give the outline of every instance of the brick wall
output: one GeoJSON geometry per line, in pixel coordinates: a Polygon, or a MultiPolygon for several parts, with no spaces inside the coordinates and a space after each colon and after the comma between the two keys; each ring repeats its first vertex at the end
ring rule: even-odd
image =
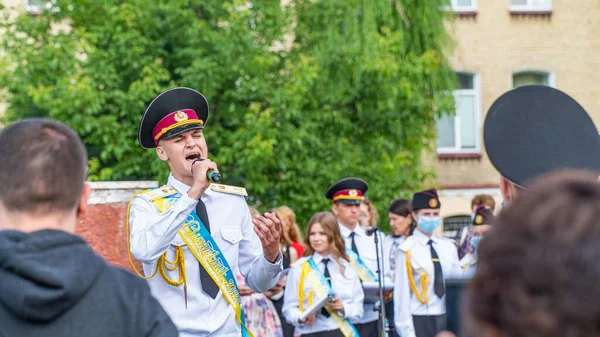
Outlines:
{"type": "Polygon", "coordinates": [[[158,183],[153,181],[133,181],[129,182],[91,182],[92,191],[87,212],[81,217],[77,229],[77,233],[82,236],[95,251],[102,256],[109,262],[120,267],[131,270],[130,263],[128,257],[128,251],[125,224],[127,208],[127,204],[134,193],[139,191],[158,186],[158,183]]]}

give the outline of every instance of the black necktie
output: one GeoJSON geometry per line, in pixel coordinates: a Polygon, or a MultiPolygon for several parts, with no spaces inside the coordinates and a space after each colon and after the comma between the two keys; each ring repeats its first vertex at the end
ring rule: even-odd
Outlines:
{"type": "Polygon", "coordinates": [[[351,250],[353,250],[359,257],[360,255],[357,248],[355,241],[355,237],[356,233],[355,232],[351,232],[350,234],[351,240],[351,250]]]}
{"type": "Polygon", "coordinates": [[[429,239],[428,245],[430,245],[431,256],[434,266],[434,291],[436,295],[440,298],[444,297],[445,291],[445,287],[444,287],[442,270],[439,258],[436,251],[433,246],[433,241],[429,239]]]}
{"type": "MultiPolygon", "coordinates": [[[[219,288],[203,266],[200,263],[200,277],[203,290],[206,293],[214,299],[219,292],[219,288]]],[[[196,207],[196,212],[198,216],[210,234],[210,226],[207,212],[206,207],[202,200],[198,200],[196,207]]]]}
{"type": "MultiPolygon", "coordinates": [[[[324,275],[326,279],[330,286],[331,286],[330,274],[328,269],[327,265],[329,261],[329,258],[325,258],[321,261],[324,265],[324,275]]],[[[326,317],[330,317],[330,315],[325,308],[322,308],[321,313],[326,317]]]]}

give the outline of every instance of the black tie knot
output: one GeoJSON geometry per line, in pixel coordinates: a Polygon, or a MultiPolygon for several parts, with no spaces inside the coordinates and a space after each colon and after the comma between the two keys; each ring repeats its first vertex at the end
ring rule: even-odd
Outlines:
{"type": "Polygon", "coordinates": [[[329,258],[324,258],[322,261],[322,262],[326,267],[329,261],[330,261],[329,258]]]}
{"type": "Polygon", "coordinates": [[[429,240],[427,244],[431,246],[433,245],[433,241],[431,240],[429,240]]]}

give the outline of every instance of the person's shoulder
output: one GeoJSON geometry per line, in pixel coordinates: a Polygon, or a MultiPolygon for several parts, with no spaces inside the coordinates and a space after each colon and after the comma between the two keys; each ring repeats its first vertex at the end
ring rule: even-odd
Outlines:
{"type": "Polygon", "coordinates": [[[407,236],[399,247],[400,250],[405,252],[409,252],[413,246],[417,243],[416,239],[415,239],[411,236],[408,237],[407,236]]]}
{"type": "Polygon", "coordinates": [[[454,249],[458,248],[457,247],[455,241],[452,239],[441,236],[436,236],[436,238],[440,244],[446,247],[450,247],[454,249]]]}
{"type": "Polygon", "coordinates": [[[133,204],[141,202],[150,203],[154,202],[156,200],[170,196],[178,194],[177,190],[171,186],[165,185],[160,187],[148,189],[137,193],[131,202],[133,204]]]}

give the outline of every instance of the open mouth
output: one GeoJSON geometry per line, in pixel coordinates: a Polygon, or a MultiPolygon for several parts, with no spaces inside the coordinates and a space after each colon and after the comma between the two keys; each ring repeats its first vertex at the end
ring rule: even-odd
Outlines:
{"type": "Polygon", "coordinates": [[[201,159],[201,154],[198,152],[193,152],[186,155],[185,158],[188,162],[192,162],[197,159],[201,159]]]}

